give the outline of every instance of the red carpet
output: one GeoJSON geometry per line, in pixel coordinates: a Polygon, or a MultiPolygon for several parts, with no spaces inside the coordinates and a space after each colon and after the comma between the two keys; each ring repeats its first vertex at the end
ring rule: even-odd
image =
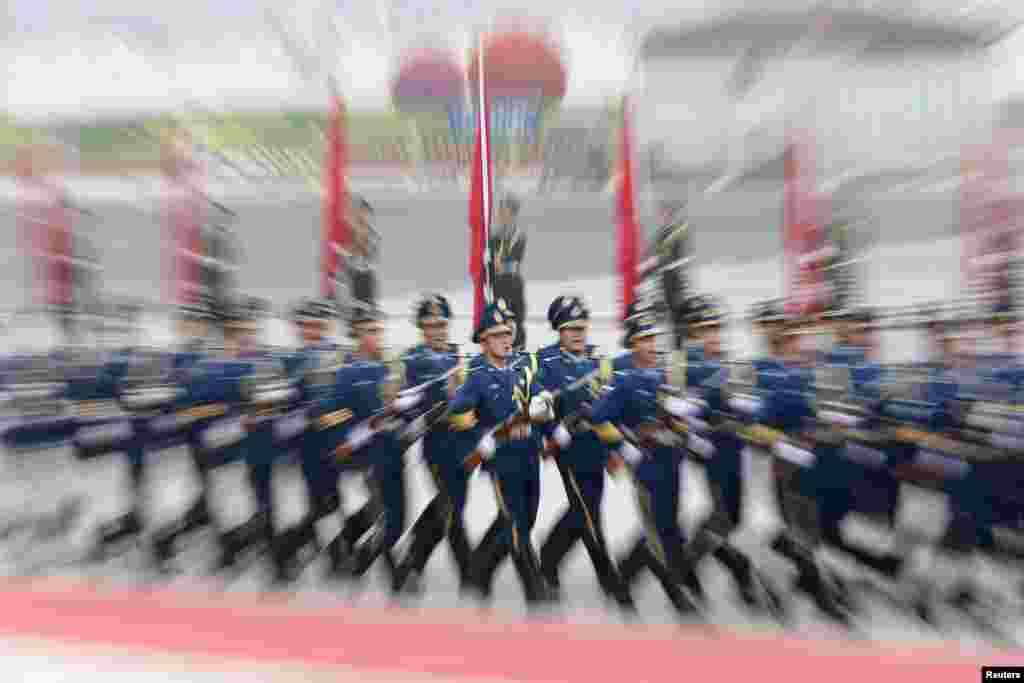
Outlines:
{"type": "Polygon", "coordinates": [[[94,588],[84,583],[48,580],[6,584],[0,588],[0,633],[10,636],[257,661],[297,663],[306,666],[338,667],[374,674],[390,673],[431,674],[455,681],[488,679],[539,682],[601,681],[758,680],[781,674],[792,680],[828,681],[832,683],[884,681],[978,681],[982,665],[1023,664],[1024,654],[1001,653],[985,657],[963,653],[954,645],[927,648],[866,645],[774,635],[741,634],[713,628],[603,625],[544,622],[513,622],[472,610],[394,610],[351,607],[312,609],[267,596],[207,593],[168,589],[94,588]]]}

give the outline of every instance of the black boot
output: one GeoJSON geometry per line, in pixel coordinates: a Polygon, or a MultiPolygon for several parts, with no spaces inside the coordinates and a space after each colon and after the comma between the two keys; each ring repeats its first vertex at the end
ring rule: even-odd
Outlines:
{"type": "Polygon", "coordinates": [[[578,530],[567,512],[558,522],[542,546],[540,552],[540,570],[543,577],[553,591],[557,593],[561,592],[559,576],[559,568],[564,559],[580,537],[578,530]]]}
{"type": "Polygon", "coordinates": [[[773,585],[754,568],[753,564],[747,556],[737,549],[730,545],[723,545],[712,554],[731,574],[736,584],[740,598],[747,607],[758,612],[766,612],[781,620],[785,618],[784,608],[780,595],[773,585]]]}
{"type": "Polygon", "coordinates": [[[343,534],[340,534],[327,544],[328,564],[328,575],[331,579],[338,580],[348,580],[353,578],[348,570],[348,561],[351,549],[345,540],[343,534]]]}
{"type": "Polygon", "coordinates": [[[645,541],[642,539],[636,542],[628,555],[618,563],[618,572],[623,585],[628,588],[634,584],[643,570],[647,565],[648,553],[645,541]]]}
{"type": "Polygon", "coordinates": [[[142,524],[137,514],[132,512],[104,524],[100,526],[94,552],[94,557],[99,560],[109,557],[111,550],[129,540],[138,538],[142,531],[142,524]]]}
{"type": "MultiPolygon", "coordinates": [[[[447,538],[454,560],[459,572],[460,588],[468,586],[470,561],[472,551],[465,528],[461,519],[456,518],[448,525],[447,538]]],[[[425,565],[418,568],[421,575],[425,565]]]]}
{"type": "Polygon", "coordinates": [[[376,533],[353,549],[345,563],[345,570],[348,575],[357,578],[362,578],[376,560],[388,549],[383,545],[381,533],[376,533]]]}
{"type": "Polygon", "coordinates": [[[238,561],[242,555],[264,543],[270,535],[269,529],[270,525],[269,515],[265,513],[257,513],[244,523],[221,534],[219,539],[221,552],[217,570],[236,569],[238,561]]]}
{"type": "Polygon", "coordinates": [[[469,586],[476,590],[485,601],[490,600],[493,590],[493,578],[502,561],[506,558],[510,551],[509,544],[503,535],[503,528],[500,520],[496,520],[488,530],[481,542],[470,557],[469,572],[469,586]]]}
{"type": "Polygon", "coordinates": [[[806,563],[799,567],[799,574],[794,584],[795,589],[806,594],[820,611],[831,619],[844,626],[850,626],[850,613],[839,597],[836,587],[830,584],[823,571],[815,563],[806,563]]]}
{"type": "Polygon", "coordinates": [[[410,532],[411,542],[406,555],[395,567],[392,584],[392,592],[399,593],[406,591],[408,583],[409,592],[419,592],[418,578],[422,573],[430,556],[445,535],[446,516],[443,506],[443,499],[438,495],[431,501],[414,524],[410,532]]]}
{"type": "Polygon", "coordinates": [[[200,498],[186,513],[182,518],[160,529],[154,534],[153,549],[154,560],[159,570],[165,571],[170,569],[170,564],[177,551],[177,542],[181,538],[210,525],[211,519],[205,498],[200,498]]]}
{"type": "Polygon", "coordinates": [[[700,610],[695,598],[688,595],[678,581],[678,572],[662,564],[651,552],[645,541],[641,540],[634,548],[630,555],[622,565],[629,563],[633,566],[645,567],[649,568],[658,580],[671,603],[680,617],[686,621],[691,621],[696,617],[700,616],[700,610]]]}
{"type": "Polygon", "coordinates": [[[531,545],[523,545],[518,552],[513,552],[513,560],[522,585],[526,602],[529,607],[534,608],[552,601],[553,592],[546,582],[542,575],[538,558],[531,545]]]}

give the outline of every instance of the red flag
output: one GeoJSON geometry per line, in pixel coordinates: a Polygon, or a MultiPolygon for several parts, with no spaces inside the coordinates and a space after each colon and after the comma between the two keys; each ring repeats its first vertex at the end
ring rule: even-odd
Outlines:
{"type": "Polygon", "coordinates": [[[638,223],[635,212],[631,144],[631,134],[629,122],[629,105],[627,97],[623,103],[620,137],[620,181],[618,201],[618,268],[622,286],[621,297],[624,320],[629,306],[635,301],[638,276],[638,264],[639,252],[641,248],[638,223]]]}
{"type": "Polygon", "coordinates": [[[485,306],[492,297],[491,284],[489,280],[490,266],[489,244],[492,202],[492,168],[490,150],[489,111],[486,94],[483,63],[484,57],[483,41],[481,41],[477,66],[479,70],[476,143],[472,170],[469,215],[470,233],[470,249],[469,270],[474,286],[474,329],[478,326],[485,306]]]}
{"type": "Polygon", "coordinates": [[[331,111],[327,133],[327,149],[325,154],[322,258],[321,275],[321,294],[327,298],[333,298],[335,294],[336,279],[339,266],[340,254],[349,247],[349,234],[347,212],[347,195],[345,171],[345,149],[344,106],[340,97],[336,94],[332,95],[331,111]]]}
{"type": "Polygon", "coordinates": [[[179,305],[197,303],[201,289],[200,276],[200,259],[204,252],[201,231],[201,197],[198,170],[187,156],[188,141],[177,136],[184,136],[182,132],[171,132],[165,140],[164,153],[168,196],[167,219],[169,254],[167,265],[169,273],[166,279],[168,286],[167,299],[179,305]],[[176,140],[184,142],[180,147],[175,144],[176,140]]]}
{"type": "Polygon", "coordinates": [[[823,270],[818,266],[823,246],[823,235],[815,214],[816,193],[812,184],[813,173],[809,166],[808,146],[803,138],[796,138],[791,134],[787,142],[785,156],[784,207],[784,228],[786,287],[786,312],[791,313],[807,313],[823,302],[824,288],[823,270]]]}

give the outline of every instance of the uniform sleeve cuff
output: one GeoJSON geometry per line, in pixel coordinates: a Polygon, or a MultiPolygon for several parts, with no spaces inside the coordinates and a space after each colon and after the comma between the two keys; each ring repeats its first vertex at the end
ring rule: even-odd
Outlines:
{"type": "Polygon", "coordinates": [[[473,411],[469,411],[461,414],[453,414],[450,418],[450,423],[453,429],[457,431],[465,431],[471,429],[476,423],[475,415],[473,411]]]}

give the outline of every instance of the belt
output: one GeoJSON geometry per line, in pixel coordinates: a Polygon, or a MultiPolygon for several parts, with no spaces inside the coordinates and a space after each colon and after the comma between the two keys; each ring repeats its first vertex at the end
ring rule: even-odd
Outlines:
{"type": "Polygon", "coordinates": [[[530,431],[530,424],[528,420],[516,420],[510,424],[496,430],[493,436],[497,440],[511,441],[512,440],[523,440],[529,437],[530,431]]]}

